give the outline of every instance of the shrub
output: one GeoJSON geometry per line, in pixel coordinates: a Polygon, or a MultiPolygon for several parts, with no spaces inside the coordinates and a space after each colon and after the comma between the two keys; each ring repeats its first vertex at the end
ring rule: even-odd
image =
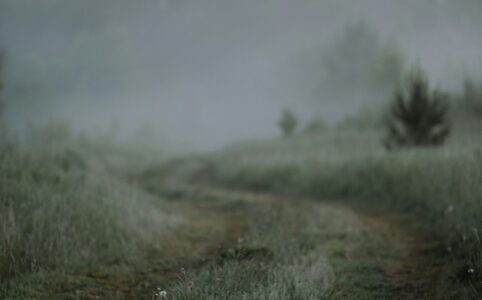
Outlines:
{"type": "Polygon", "coordinates": [[[447,117],[448,105],[444,95],[440,92],[436,90],[431,90],[427,79],[421,70],[416,70],[409,76],[405,87],[399,88],[395,91],[394,100],[387,125],[387,135],[384,140],[384,144],[387,149],[418,146],[436,146],[442,144],[446,139],[450,131],[450,127],[447,117]]]}

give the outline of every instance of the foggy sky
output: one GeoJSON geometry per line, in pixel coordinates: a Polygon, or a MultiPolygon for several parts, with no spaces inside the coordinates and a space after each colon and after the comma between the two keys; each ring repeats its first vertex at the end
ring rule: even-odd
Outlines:
{"type": "MultiPolygon", "coordinates": [[[[141,0],[0,0],[0,48],[7,49],[6,90],[8,117],[13,127],[21,129],[30,123],[42,122],[52,118],[65,117],[82,130],[95,131],[117,121],[125,132],[134,131],[148,124],[172,140],[202,145],[221,145],[238,139],[273,135],[277,133],[275,123],[283,107],[289,107],[305,120],[319,113],[325,120],[333,122],[354,111],[362,104],[371,101],[370,96],[345,97],[327,90],[351,90],[344,83],[337,87],[332,81],[328,87],[324,60],[349,24],[366,24],[375,34],[380,47],[388,43],[396,44],[407,63],[421,63],[437,84],[449,88],[456,88],[464,75],[480,75],[482,67],[482,0],[410,0],[406,1],[388,0],[141,0]]],[[[355,61],[363,62],[365,57],[357,57],[355,61]]],[[[360,94],[353,88],[353,95],[360,94]]]]}

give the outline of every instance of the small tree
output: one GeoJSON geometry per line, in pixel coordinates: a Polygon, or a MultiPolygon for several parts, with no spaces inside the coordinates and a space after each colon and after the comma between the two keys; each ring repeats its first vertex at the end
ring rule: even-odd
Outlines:
{"type": "Polygon", "coordinates": [[[387,149],[418,146],[434,146],[441,145],[446,139],[450,132],[450,125],[447,119],[448,104],[445,96],[437,90],[431,90],[427,78],[421,70],[415,70],[408,78],[405,87],[398,88],[395,92],[394,99],[387,124],[387,135],[384,140],[384,144],[387,149]]]}
{"type": "Polygon", "coordinates": [[[289,110],[284,108],[281,119],[279,120],[278,125],[284,136],[287,137],[292,136],[295,131],[298,124],[298,120],[296,116],[289,110]]]}

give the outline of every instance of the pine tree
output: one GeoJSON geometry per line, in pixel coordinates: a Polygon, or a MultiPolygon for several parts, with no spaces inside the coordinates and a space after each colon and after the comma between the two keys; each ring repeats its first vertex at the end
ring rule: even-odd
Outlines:
{"type": "Polygon", "coordinates": [[[416,70],[409,76],[404,88],[398,88],[394,94],[394,101],[391,108],[389,119],[387,123],[387,135],[384,140],[384,144],[387,149],[406,147],[423,146],[435,146],[443,144],[450,132],[450,125],[447,119],[448,106],[446,98],[442,93],[436,90],[431,90],[427,78],[421,70],[416,70]]]}

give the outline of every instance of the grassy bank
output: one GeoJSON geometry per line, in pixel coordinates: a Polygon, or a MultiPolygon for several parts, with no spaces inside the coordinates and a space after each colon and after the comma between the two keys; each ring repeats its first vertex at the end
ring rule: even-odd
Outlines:
{"type": "MultiPolygon", "coordinates": [[[[181,250],[175,246],[181,237],[167,244],[163,241],[173,236],[172,228],[182,227],[185,221],[179,212],[175,212],[165,203],[106,173],[102,167],[102,163],[85,153],[67,148],[47,152],[22,150],[19,146],[2,148],[0,159],[0,299],[7,296],[11,299],[43,299],[40,295],[34,293],[41,285],[49,281],[48,277],[54,274],[73,274],[79,272],[87,272],[98,267],[121,266],[138,269],[145,268],[154,252],[158,256],[168,256],[181,250]]],[[[44,286],[39,290],[47,290],[44,286]]]]}

